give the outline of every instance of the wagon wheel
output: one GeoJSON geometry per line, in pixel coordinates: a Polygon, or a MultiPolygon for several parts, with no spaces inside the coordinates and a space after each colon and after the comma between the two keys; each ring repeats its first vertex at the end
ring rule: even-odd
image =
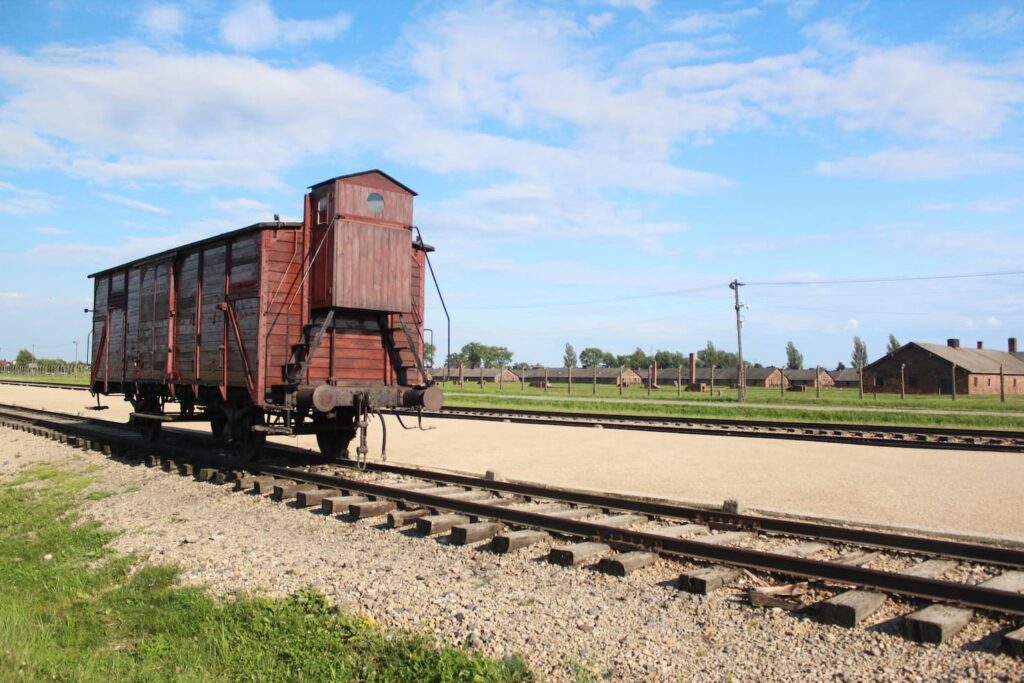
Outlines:
{"type": "Polygon", "coordinates": [[[266,433],[261,431],[254,431],[252,426],[265,424],[262,411],[247,411],[243,413],[237,413],[237,422],[233,425],[226,427],[232,431],[234,451],[237,457],[245,462],[258,459],[261,455],[266,442],[266,433]]]}
{"type": "Polygon", "coordinates": [[[251,461],[258,460],[261,455],[265,445],[266,439],[266,434],[261,432],[251,432],[246,439],[236,440],[233,445],[236,456],[241,460],[246,462],[251,461]]]}
{"type": "Polygon", "coordinates": [[[211,432],[216,442],[223,444],[228,442],[228,437],[226,430],[228,422],[226,418],[216,411],[210,414],[210,420],[211,432]]]}
{"type": "Polygon", "coordinates": [[[317,442],[321,453],[324,457],[330,460],[349,459],[348,445],[355,436],[355,429],[351,430],[340,430],[320,431],[316,433],[317,442]]]}
{"type": "Polygon", "coordinates": [[[149,443],[155,443],[159,438],[161,431],[161,422],[157,420],[147,419],[142,419],[137,422],[139,422],[141,434],[144,442],[149,443]]]}

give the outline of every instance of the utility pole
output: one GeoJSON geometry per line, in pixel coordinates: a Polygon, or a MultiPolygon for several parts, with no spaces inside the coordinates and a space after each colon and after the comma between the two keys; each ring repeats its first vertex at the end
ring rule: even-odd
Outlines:
{"type": "Polygon", "coordinates": [[[742,347],[742,325],[741,310],[742,306],[739,299],[739,288],[745,284],[735,280],[728,285],[734,291],[735,297],[736,324],[737,332],[737,358],[738,362],[737,375],[737,383],[738,401],[743,401],[745,397],[745,371],[743,362],[742,347]]]}

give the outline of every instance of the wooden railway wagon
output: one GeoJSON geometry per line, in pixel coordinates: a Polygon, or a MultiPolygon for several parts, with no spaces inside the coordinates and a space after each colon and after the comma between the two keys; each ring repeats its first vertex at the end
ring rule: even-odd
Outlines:
{"type": "Polygon", "coordinates": [[[208,420],[215,435],[247,457],[256,454],[268,434],[316,434],[321,451],[328,457],[346,456],[349,442],[360,432],[360,454],[366,455],[366,418],[380,407],[440,408],[442,395],[423,371],[424,266],[431,247],[412,234],[413,191],[377,170],[333,178],[312,186],[305,197],[304,222],[263,222],[94,273],[91,389],[94,393],[123,394],[133,407],[132,419],[149,439],[156,439],[163,421],[208,420]],[[177,412],[166,409],[177,402],[177,412]]]}

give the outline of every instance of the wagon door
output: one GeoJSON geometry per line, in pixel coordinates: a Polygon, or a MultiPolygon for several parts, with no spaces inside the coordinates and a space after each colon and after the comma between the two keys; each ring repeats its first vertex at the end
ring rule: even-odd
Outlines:
{"type": "Polygon", "coordinates": [[[324,191],[321,195],[313,197],[315,205],[309,250],[309,257],[312,261],[310,302],[312,308],[321,308],[333,306],[332,297],[333,292],[335,227],[332,227],[330,217],[333,213],[334,192],[324,191]]]}

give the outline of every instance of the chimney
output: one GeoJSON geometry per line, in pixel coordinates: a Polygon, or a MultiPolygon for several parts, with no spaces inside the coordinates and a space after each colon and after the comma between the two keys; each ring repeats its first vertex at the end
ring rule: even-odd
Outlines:
{"type": "Polygon", "coordinates": [[[951,348],[959,348],[960,344],[959,339],[949,338],[947,341],[947,346],[951,348]]]}
{"type": "MultiPolygon", "coordinates": [[[[690,352],[689,357],[689,383],[691,386],[696,384],[696,358],[695,353],[690,352]]],[[[1015,350],[1016,346],[1015,339],[1012,339],[1013,345],[1015,350]]]]}
{"type": "Polygon", "coordinates": [[[980,341],[980,340],[976,342],[977,346],[977,349],[983,349],[983,341],[980,341]]]}
{"type": "Polygon", "coordinates": [[[1017,353],[1018,349],[1017,348],[1017,341],[1016,337],[1009,337],[1008,340],[1008,352],[1013,353],[1017,353]]]}

